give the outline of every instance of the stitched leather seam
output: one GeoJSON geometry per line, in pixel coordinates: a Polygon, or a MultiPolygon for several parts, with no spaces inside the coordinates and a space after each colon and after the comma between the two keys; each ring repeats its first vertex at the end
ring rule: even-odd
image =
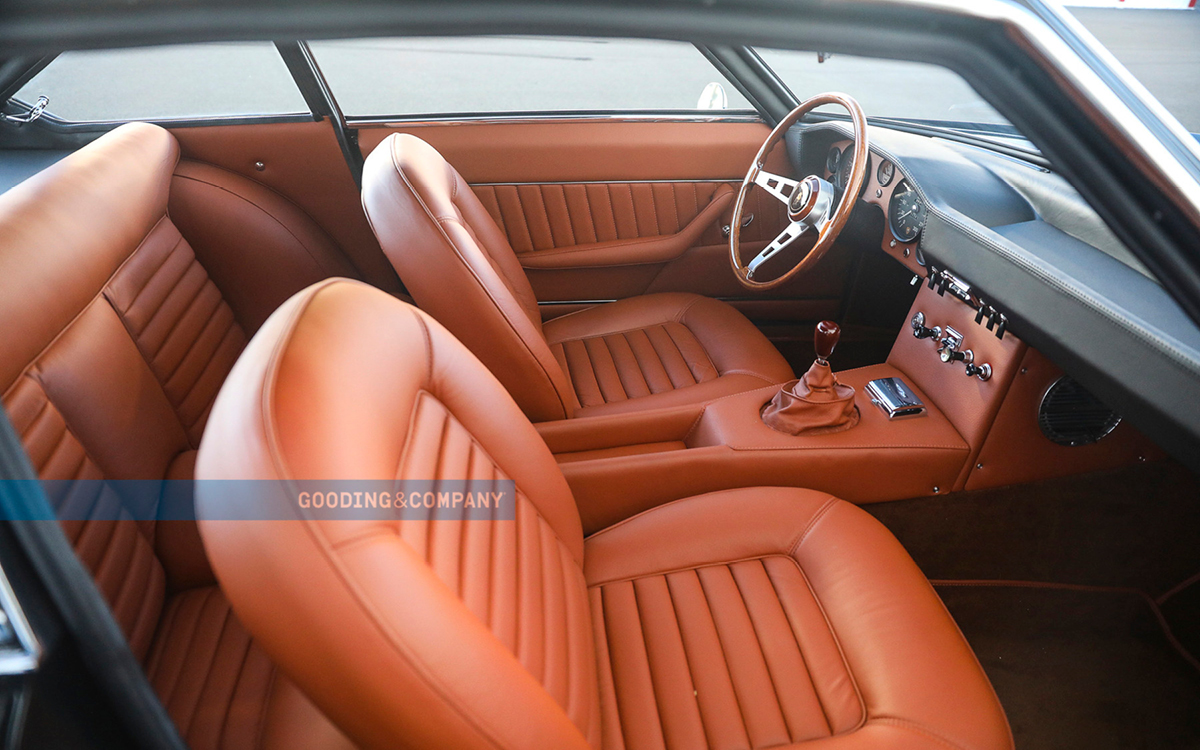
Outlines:
{"type": "MultiPolygon", "coordinates": [[[[790,740],[796,735],[790,725],[776,681],[776,676],[763,649],[763,639],[759,629],[759,625],[750,612],[745,593],[734,572],[732,566],[728,566],[730,576],[738,593],[747,620],[754,635],[754,644],[762,662],[782,722],[790,740]]],[[[762,569],[765,575],[765,565],[762,569]]]]}
{"type": "Polygon", "coordinates": [[[727,375],[744,375],[754,377],[761,380],[770,385],[779,385],[773,379],[755,371],[746,369],[742,369],[732,369],[721,372],[718,370],[722,376],[727,375]]]}
{"type": "Polygon", "coordinates": [[[830,716],[830,709],[826,706],[820,691],[816,689],[816,685],[812,675],[812,670],[809,664],[809,657],[805,654],[805,650],[795,626],[782,604],[782,600],[775,580],[766,569],[766,565],[760,560],[764,573],[780,607],[785,620],[788,624],[795,644],[806,672],[809,676],[809,681],[813,688],[813,692],[817,702],[820,707],[828,735],[833,736],[833,722],[830,716]]]}
{"type": "Polygon", "coordinates": [[[562,198],[563,204],[567,214],[567,228],[570,233],[570,239],[572,245],[577,244],[574,228],[574,224],[572,220],[569,204],[567,202],[565,187],[559,184],[558,190],[562,198]]]}
{"type": "MultiPolygon", "coordinates": [[[[572,410],[569,405],[565,403],[544,363],[532,350],[479,276],[478,272],[463,256],[459,248],[449,236],[430,210],[396,159],[394,144],[388,150],[394,170],[428,217],[432,219],[440,234],[462,264],[474,278],[488,299],[521,345],[541,370],[550,388],[554,393],[564,417],[570,417],[572,410]]],[[[394,140],[395,136],[388,137],[394,140]]]]}
{"type": "MultiPolygon", "coordinates": [[[[795,562],[788,552],[781,551],[756,554],[737,558],[708,561],[695,565],[651,570],[631,575],[597,581],[588,584],[589,589],[596,588],[648,578],[666,576],[713,567],[726,567],[740,563],[749,562],[778,557],[795,562]]],[[[587,539],[593,539],[602,534],[622,524],[617,524],[594,534],[587,539]]],[[[687,501],[693,498],[682,498],[687,501]]]]}
{"type": "MultiPolygon", "coordinates": [[[[204,670],[203,677],[200,684],[207,686],[211,684],[213,670],[221,651],[232,613],[232,609],[226,605],[223,612],[221,625],[215,641],[213,650],[208,659],[208,663],[204,670]]],[[[177,722],[184,736],[188,735],[192,728],[203,694],[196,696],[193,703],[189,708],[186,720],[177,722]]]]}
{"type": "Polygon", "coordinates": [[[812,531],[818,523],[838,501],[835,497],[829,496],[824,504],[815,512],[806,525],[801,531],[787,550],[788,556],[794,556],[812,531]]]}
{"type": "Polygon", "coordinates": [[[613,336],[600,336],[600,340],[608,354],[609,358],[612,362],[614,372],[624,398],[618,400],[629,400],[634,397],[630,396],[628,387],[626,385],[625,380],[622,376],[622,368],[618,366],[616,359],[610,340],[613,336]]]}
{"type": "Polygon", "coordinates": [[[903,718],[885,715],[885,716],[872,717],[869,723],[876,723],[896,726],[917,732],[955,750],[968,750],[968,745],[962,744],[936,732],[923,724],[903,718]]]}
{"type": "Polygon", "coordinates": [[[592,207],[591,205],[589,192],[585,185],[583,188],[583,194],[585,198],[585,207],[588,224],[592,236],[595,242],[599,242],[599,236],[596,230],[592,207]]]}
{"type": "Polygon", "coordinates": [[[695,433],[701,423],[706,409],[701,409],[685,434],[683,440],[686,443],[695,433]]]}
{"type": "MultiPolygon", "coordinates": [[[[709,739],[709,731],[704,719],[704,714],[698,701],[698,690],[691,660],[688,656],[686,646],[684,646],[684,659],[687,669],[689,684],[693,689],[693,700],[704,736],[709,739]]],[[[671,608],[675,630],[681,643],[684,643],[678,608],[670,582],[664,575],[664,582],[671,608]]],[[[711,739],[708,740],[711,746],[711,739]]]]}
{"type": "Polygon", "coordinates": [[[636,585],[631,584],[631,592],[633,597],[640,640],[645,657],[651,685],[651,691],[655,696],[655,710],[658,720],[658,733],[663,741],[663,746],[667,745],[666,738],[666,723],[663,716],[663,703],[657,699],[653,669],[650,653],[650,648],[646,638],[645,618],[636,585]]]}
{"type": "MultiPolygon", "coordinates": [[[[738,710],[736,714],[748,743],[752,744],[750,737],[750,729],[747,724],[746,713],[742,697],[738,692],[736,684],[730,665],[728,655],[713,613],[713,608],[709,593],[699,573],[700,567],[691,571],[695,576],[704,601],[705,611],[712,626],[716,639],[716,643],[721,657],[720,661],[728,677],[735,704],[738,710]]],[[[705,566],[705,568],[716,568],[729,566],[705,566]]]]}
{"type": "MultiPolygon", "coordinates": [[[[838,445],[835,450],[863,450],[896,448],[958,451],[965,452],[969,451],[968,447],[961,445],[952,445],[909,443],[893,443],[887,444],[838,445]]],[[[735,451],[807,451],[834,450],[829,445],[786,446],[767,446],[763,445],[739,446],[725,445],[725,447],[735,451]]]]}
{"type": "Polygon", "coordinates": [[[542,217],[546,228],[546,233],[549,237],[550,247],[553,248],[555,243],[553,228],[551,223],[546,205],[544,189],[539,187],[535,192],[539,203],[542,217]]]}
{"type": "Polygon", "coordinates": [[[262,706],[259,713],[258,720],[258,726],[255,733],[257,739],[255,746],[259,748],[265,747],[264,739],[266,732],[267,722],[266,718],[271,696],[274,692],[278,680],[279,672],[279,668],[272,665],[272,670],[267,689],[263,697],[262,706]]]}
{"type": "Polygon", "coordinates": [[[859,702],[860,718],[858,724],[839,734],[848,734],[858,730],[865,726],[868,720],[868,712],[865,700],[854,673],[851,669],[839,636],[836,631],[821,600],[803,568],[793,554],[786,557],[795,566],[805,583],[813,600],[821,614],[829,633],[833,639],[842,661],[843,668],[850,681],[854,693],[859,702]]]}
{"type": "MultiPolygon", "coordinates": [[[[184,239],[175,227],[179,235],[173,245],[163,255],[125,308],[126,312],[133,309],[159,273],[169,262],[184,239]]],[[[155,232],[161,223],[168,220],[165,214],[154,226],[139,245],[121,265],[105,285],[102,291],[107,295],[109,285],[119,274],[124,267],[141,249],[144,244],[155,232]]],[[[176,280],[168,292],[168,296],[178,284],[179,280],[176,280]]],[[[147,327],[153,319],[153,315],[146,322],[147,327]]],[[[162,308],[161,304],[156,310],[162,308]]],[[[184,274],[188,271],[185,267],[184,274]]]]}
{"type": "MultiPolygon", "coordinates": [[[[668,323],[675,322],[679,322],[673,319],[660,320],[662,321],[649,322],[642,326],[602,332],[583,336],[560,339],[555,339],[554,344],[564,344],[571,341],[583,341],[594,338],[600,338],[622,334],[635,333],[639,331],[645,331],[657,326],[661,327],[668,323]]],[[[565,319],[570,316],[585,312],[592,307],[562,316],[553,320],[565,319]]],[[[605,304],[613,304],[611,303],[604,303],[595,307],[601,307],[605,304]]]]}
{"type": "MultiPolygon", "coordinates": [[[[790,553],[772,553],[736,559],[706,563],[701,565],[641,573],[636,575],[597,582],[589,585],[588,589],[600,589],[600,596],[604,596],[603,588],[622,583],[631,583],[642,578],[666,577],[674,574],[692,572],[698,575],[697,571],[708,568],[730,567],[736,563],[761,561],[766,559],[779,558],[785,560],[796,567],[812,597],[838,650],[846,674],[849,679],[854,693],[859,703],[860,719],[857,725],[835,735],[846,734],[862,728],[867,723],[867,709],[856,679],[850,668],[839,638],[828,617],[820,600],[798,561],[790,553]]],[[[789,626],[795,636],[795,631],[789,618],[789,626]]],[[[837,501],[831,497],[829,501],[837,501]]]]}

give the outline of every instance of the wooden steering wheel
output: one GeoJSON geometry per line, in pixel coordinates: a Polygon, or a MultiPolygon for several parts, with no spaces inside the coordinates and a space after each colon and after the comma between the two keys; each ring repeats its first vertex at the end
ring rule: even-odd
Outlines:
{"type": "Polygon", "coordinates": [[[756,155],[738,192],[730,226],[730,256],[734,273],[743,286],[753,289],[769,289],[782,284],[804,269],[812,267],[830,248],[844,227],[863,186],[868,158],[867,123],[862,109],[852,97],[840,93],[825,93],[813,97],[797,106],[773,129],[756,155]],[[763,171],[766,157],[791,126],[811,110],[826,104],[838,104],[850,112],[854,133],[854,153],[849,175],[835,209],[836,187],[815,174],[798,181],[763,171]],[[756,184],[787,205],[788,226],[746,265],[740,259],[740,231],[746,197],[756,184]],[[774,279],[759,281],[754,278],[760,266],[810,230],[816,230],[817,238],[810,250],[788,270],[774,279]]]}

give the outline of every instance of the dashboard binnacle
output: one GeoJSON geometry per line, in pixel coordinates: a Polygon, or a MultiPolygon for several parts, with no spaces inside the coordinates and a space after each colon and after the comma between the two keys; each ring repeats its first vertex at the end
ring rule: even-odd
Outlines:
{"type": "MultiPolygon", "coordinates": [[[[879,206],[886,218],[881,248],[915,272],[921,272],[925,265],[918,246],[926,209],[924,201],[909,179],[898,170],[893,160],[872,152],[868,155],[867,173],[859,200],[879,206]]],[[[853,160],[855,144],[848,140],[838,140],[829,146],[826,156],[823,176],[841,193],[849,181],[849,170],[853,160]]]]}

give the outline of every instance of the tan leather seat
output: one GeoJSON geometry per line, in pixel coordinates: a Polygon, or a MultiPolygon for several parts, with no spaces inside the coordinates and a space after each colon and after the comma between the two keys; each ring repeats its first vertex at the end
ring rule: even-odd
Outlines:
{"type": "Polygon", "coordinates": [[[116,129],[0,197],[0,397],[35,469],[44,480],[97,480],[83,483],[55,483],[52,500],[78,555],[89,570],[184,739],[194,750],[346,747],[349,742],[277,669],[237,620],[213,578],[193,521],[162,521],[128,510],[128,499],[103,480],[188,480],[213,399],[254,328],[281,299],[331,272],[354,272],[328,236],[281,196],[215,167],[181,161],[178,144],[166,130],[143,123],[116,129]],[[243,282],[226,299],[221,280],[245,278],[247,267],[267,260],[279,272],[253,290],[243,282]],[[232,219],[221,231],[199,232],[191,243],[174,221],[179,215],[185,227],[232,219]],[[245,257],[248,237],[258,257],[245,257]]]}
{"type": "Polygon", "coordinates": [[[931,587],[892,535],[862,510],[824,494],[801,489],[753,488],[693,497],[662,506],[584,539],[572,495],[550,452],[502,385],[432,317],[359,282],[330,280],[300,293],[275,313],[249,344],[217,399],[199,454],[197,502],[205,545],[234,609],[265,649],[335,722],[365,748],[645,749],[802,747],[999,749],[1013,746],[1004,715],[980,665],[931,587]],[[254,510],[276,521],[227,520],[245,510],[214,479],[276,480],[512,479],[516,488],[515,520],[470,520],[442,508],[436,518],[329,519],[299,509],[292,485],[279,481],[254,510]]]}
{"type": "Polygon", "coordinates": [[[432,146],[409,134],[392,134],[367,157],[363,178],[363,204],[379,242],[417,304],[449,329],[499,378],[531,420],[542,421],[698,402],[793,379],[792,370],[781,355],[745,317],[723,302],[688,294],[652,294],[598,306],[542,324],[534,292],[508,241],[464,179],[432,146]]]}

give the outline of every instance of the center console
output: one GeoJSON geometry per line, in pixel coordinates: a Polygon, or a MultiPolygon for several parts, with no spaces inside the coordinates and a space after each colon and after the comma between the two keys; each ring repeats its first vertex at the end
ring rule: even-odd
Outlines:
{"type": "MultiPolygon", "coordinates": [[[[910,311],[910,324],[898,334],[886,363],[835,373],[836,396],[812,395],[827,385],[828,352],[818,334],[818,361],[802,379],[782,386],[802,399],[847,398],[852,387],[854,419],[844,419],[828,430],[808,419],[798,435],[771,427],[763,419],[780,401],[781,386],[776,385],[695,405],[643,412],[541,423],[536,426],[558,461],[575,495],[586,533],[592,533],[639,512],[681,497],[743,486],[796,486],[824,491],[851,502],[864,503],[945,493],[966,488],[974,473],[978,478],[969,486],[994,486],[1017,474],[1027,479],[1028,461],[1009,462],[987,437],[1003,407],[1002,426],[1035,421],[1036,404],[1005,404],[1010,389],[1027,401],[1038,396],[1041,379],[1062,375],[1007,330],[1007,320],[970,296],[963,283],[947,273],[921,289],[910,311]],[[1000,465],[984,467],[979,456],[986,445],[1000,465]],[[1030,375],[1032,366],[1039,383],[1013,381],[1030,375]]],[[[1052,475],[1066,467],[1100,468],[1108,462],[1137,460],[1149,454],[1147,442],[1130,428],[1109,441],[1103,449],[1057,455],[1052,444],[1030,446],[1056,458],[1037,473],[1052,475]]]]}

